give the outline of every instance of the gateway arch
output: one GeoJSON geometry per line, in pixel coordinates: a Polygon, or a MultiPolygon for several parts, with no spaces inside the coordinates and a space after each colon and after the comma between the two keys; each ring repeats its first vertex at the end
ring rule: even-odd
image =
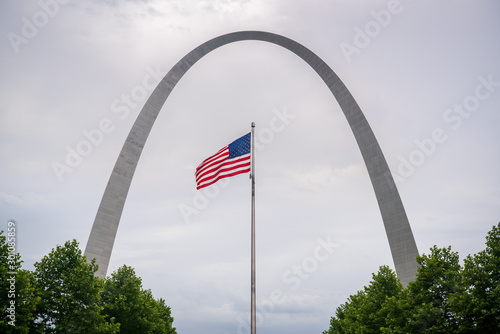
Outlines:
{"type": "Polygon", "coordinates": [[[183,76],[198,60],[219,47],[235,42],[249,40],[267,42],[278,45],[294,53],[306,62],[322,79],[335,97],[347,119],[359,147],[370,177],[383,220],[397,275],[405,286],[415,278],[418,266],[416,259],[418,252],[411,228],[399,194],[382,151],[362,111],[344,84],[328,65],[314,53],[299,43],[280,35],[259,31],[240,31],[219,36],[202,44],[190,52],[174,65],[157,86],[146,102],[132,127],[116,162],[104,193],[86,246],[85,255],[88,260],[95,258],[99,268],[96,275],[105,278],[119,223],[129,188],[141,153],[155,120],[166,100],[175,86],[183,76]]]}

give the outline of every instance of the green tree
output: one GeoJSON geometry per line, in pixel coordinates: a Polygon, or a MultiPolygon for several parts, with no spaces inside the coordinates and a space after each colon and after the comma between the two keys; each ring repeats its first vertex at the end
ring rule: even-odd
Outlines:
{"type": "Polygon", "coordinates": [[[451,251],[451,247],[445,248],[438,248],[435,246],[431,248],[431,254],[425,255],[417,256],[417,261],[420,266],[418,270],[416,279],[408,284],[406,298],[406,305],[402,307],[406,310],[406,318],[408,322],[404,329],[404,333],[418,333],[422,332],[431,333],[457,333],[459,320],[453,307],[450,303],[451,296],[462,293],[461,277],[462,269],[459,263],[459,257],[457,252],[451,251]]]}
{"type": "Polygon", "coordinates": [[[379,333],[388,326],[388,315],[395,311],[390,306],[392,301],[399,298],[403,292],[403,287],[396,275],[388,266],[382,266],[377,274],[373,274],[372,279],[369,285],[355,295],[350,296],[346,303],[337,308],[336,313],[336,317],[331,318],[329,330],[324,332],[324,334],[350,333],[379,333]]]}
{"type": "Polygon", "coordinates": [[[0,329],[1,333],[29,333],[29,326],[33,319],[33,313],[39,298],[34,295],[33,278],[33,274],[29,271],[21,269],[22,260],[19,254],[11,252],[14,250],[14,235],[8,229],[6,238],[0,230],[0,306],[1,310],[0,329]]]}
{"type": "Polygon", "coordinates": [[[462,279],[465,292],[455,295],[452,301],[461,320],[460,330],[464,333],[500,333],[500,223],[493,227],[486,237],[486,248],[473,256],[469,255],[464,261],[464,267],[462,279]]]}
{"type": "Polygon", "coordinates": [[[102,300],[104,307],[103,311],[107,316],[115,319],[120,325],[120,333],[125,334],[140,334],[144,333],[161,334],[175,334],[176,330],[172,327],[173,321],[170,309],[165,303],[163,299],[155,300],[150,290],[142,290],[142,279],[137,277],[133,268],[125,265],[114,272],[106,280],[102,292],[102,300]]]}
{"type": "Polygon", "coordinates": [[[336,317],[332,317],[329,330],[323,334],[344,333],[457,333],[500,333],[500,223],[488,233],[486,240],[486,249],[465,259],[463,268],[460,264],[458,253],[452,251],[451,247],[445,248],[432,247],[429,254],[416,257],[419,267],[415,280],[402,290],[398,290],[387,268],[375,275],[370,285],[349,298],[347,302],[336,309],[336,317]]]}
{"type": "Polygon", "coordinates": [[[35,263],[35,287],[37,295],[41,298],[36,311],[32,331],[38,333],[62,333],[66,334],[109,333],[118,333],[119,325],[105,319],[101,312],[100,292],[102,287],[102,279],[94,276],[97,266],[94,260],[89,264],[79,248],[77,240],[67,242],[62,246],[58,246],[54,249],[39,262],[35,263]]]}
{"type": "Polygon", "coordinates": [[[173,318],[171,315],[171,311],[170,307],[166,305],[165,300],[161,299],[155,299],[152,294],[150,289],[143,291],[147,307],[152,311],[150,314],[150,320],[154,325],[153,329],[150,334],[176,334],[176,330],[173,326],[173,318]]]}

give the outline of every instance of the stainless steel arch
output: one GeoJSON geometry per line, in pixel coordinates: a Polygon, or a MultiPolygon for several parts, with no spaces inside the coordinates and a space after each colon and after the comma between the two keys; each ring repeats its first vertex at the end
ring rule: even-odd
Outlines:
{"type": "Polygon", "coordinates": [[[257,31],[241,31],[227,34],[217,37],[202,44],[183,57],[165,76],[152,93],[137,118],[126,140],[112,172],[99,207],[88,241],[85,252],[87,259],[95,258],[99,268],[97,276],[105,277],[124,204],[140,155],[156,118],[170,93],[181,78],[197,61],[210,52],[226,44],[246,40],[254,40],[268,42],[281,46],[294,53],[310,65],[326,84],[338,102],[348,121],[360,149],[372,183],[381,213],[398,277],[405,285],[414,279],[418,266],[416,260],[418,252],[408,219],[394,181],[379,145],[364,115],[348,89],[328,65],[314,53],[302,45],[288,38],[272,33],[257,31]]]}

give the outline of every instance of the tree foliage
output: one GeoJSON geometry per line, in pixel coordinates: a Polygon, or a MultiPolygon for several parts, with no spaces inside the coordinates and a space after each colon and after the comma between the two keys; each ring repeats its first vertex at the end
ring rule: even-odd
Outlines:
{"type": "Polygon", "coordinates": [[[469,255],[464,261],[464,266],[460,265],[458,253],[452,251],[451,247],[445,248],[432,247],[429,254],[416,257],[419,267],[415,280],[403,288],[393,271],[386,266],[381,267],[368,286],[348,298],[347,302],[339,306],[330,321],[330,328],[323,334],[352,333],[493,333],[500,333],[500,223],[488,233],[486,240],[486,249],[474,255],[469,255]]]}
{"type": "Polygon", "coordinates": [[[472,256],[470,254],[464,261],[464,265],[462,279],[462,284],[464,288],[464,293],[455,296],[452,301],[457,311],[460,322],[459,327],[462,332],[475,333],[500,333],[500,224],[497,225],[488,234],[486,238],[486,249],[472,256]]]}
{"type": "Polygon", "coordinates": [[[88,264],[79,247],[77,241],[67,241],[64,246],[58,246],[54,249],[39,262],[35,263],[35,289],[37,294],[41,299],[35,313],[36,319],[34,325],[40,333],[117,333],[119,326],[112,321],[108,322],[101,313],[100,291],[102,286],[102,280],[94,275],[97,270],[97,266],[94,261],[88,264]]]}
{"type": "Polygon", "coordinates": [[[151,291],[142,289],[142,282],[131,267],[123,266],[106,279],[102,279],[94,275],[98,268],[94,259],[89,263],[83,255],[76,240],[66,242],[63,246],[58,246],[34,265],[34,272],[21,269],[22,262],[19,254],[12,254],[9,248],[8,239],[0,232],[0,305],[2,312],[0,323],[0,333],[73,334],[105,334],[123,333],[146,334],[176,334],[170,309],[163,299],[155,299],[151,291]],[[9,316],[9,305],[15,302],[14,323],[9,316]],[[14,293],[11,295],[10,278],[15,276],[14,293]]]}
{"type": "Polygon", "coordinates": [[[336,317],[332,317],[330,324],[330,333],[379,333],[381,328],[387,327],[386,320],[391,310],[388,306],[389,301],[394,297],[399,297],[403,291],[403,287],[392,270],[387,266],[382,266],[377,274],[373,274],[372,280],[369,285],[356,294],[349,297],[348,302],[337,308],[336,317]]]}
{"type": "Polygon", "coordinates": [[[21,269],[22,262],[19,254],[10,251],[9,240],[3,235],[3,231],[0,231],[0,304],[1,310],[0,329],[0,333],[29,333],[30,324],[33,320],[33,313],[40,298],[34,294],[33,279],[33,273],[29,271],[21,269]]]}
{"type": "Polygon", "coordinates": [[[171,316],[170,308],[166,306],[163,299],[155,300],[150,290],[144,290],[142,287],[142,280],[137,277],[133,268],[124,265],[116,271],[112,273],[111,277],[106,280],[102,293],[104,308],[104,314],[120,323],[120,333],[128,334],[145,333],[163,333],[174,334],[176,329],[172,327],[173,318],[171,316]]]}

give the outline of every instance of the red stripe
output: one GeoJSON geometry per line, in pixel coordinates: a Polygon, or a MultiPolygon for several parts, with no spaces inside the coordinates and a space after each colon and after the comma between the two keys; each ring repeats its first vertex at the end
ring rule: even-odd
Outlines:
{"type": "Polygon", "coordinates": [[[231,159],[231,160],[227,159],[224,161],[217,164],[213,164],[197,172],[196,176],[196,180],[197,182],[206,175],[212,173],[219,171],[226,166],[233,164],[236,164],[241,162],[245,162],[250,160],[250,157],[242,157],[244,158],[235,159],[231,159]]]}
{"type": "Polygon", "coordinates": [[[228,147],[229,146],[226,146],[213,155],[209,157],[202,162],[197,169],[201,167],[210,161],[216,158],[220,155],[225,151],[229,152],[228,147]]]}
{"type": "Polygon", "coordinates": [[[250,162],[249,161],[247,162],[241,163],[235,166],[232,166],[228,168],[222,168],[219,170],[218,170],[216,174],[205,177],[200,177],[198,180],[197,178],[197,183],[198,185],[202,183],[212,179],[217,178],[223,173],[237,169],[250,166],[250,162]]]}
{"type": "Polygon", "coordinates": [[[219,166],[223,165],[228,159],[228,155],[226,155],[217,160],[214,161],[206,165],[202,168],[197,171],[195,175],[196,178],[198,178],[200,174],[202,174],[206,172],[207,170],[211,170],[215,169],[219,166]]]}
{"type": "Polygon", "coordinates": [[[195,175],[198,175],[203,169],[207,168],[211,165],[212,165],[218,162],[216,161],[220,159],[225,159],[229,156],[229,152],[227,147],[225,147],[218,152],[214,155],[206,159],[196,168],[196,172],[195,175]]]}
{"type": "Polygon", "coordinates": [[[216,182],[221,179],[229,177],[240,174],[250,172],[250,168],[248,168],[248,169],[237,172],[230,174],[228,174],[221,176],[209,183],[201,186],[197,186],[197,190],[201,189],[210,185],[216,182]]]}

